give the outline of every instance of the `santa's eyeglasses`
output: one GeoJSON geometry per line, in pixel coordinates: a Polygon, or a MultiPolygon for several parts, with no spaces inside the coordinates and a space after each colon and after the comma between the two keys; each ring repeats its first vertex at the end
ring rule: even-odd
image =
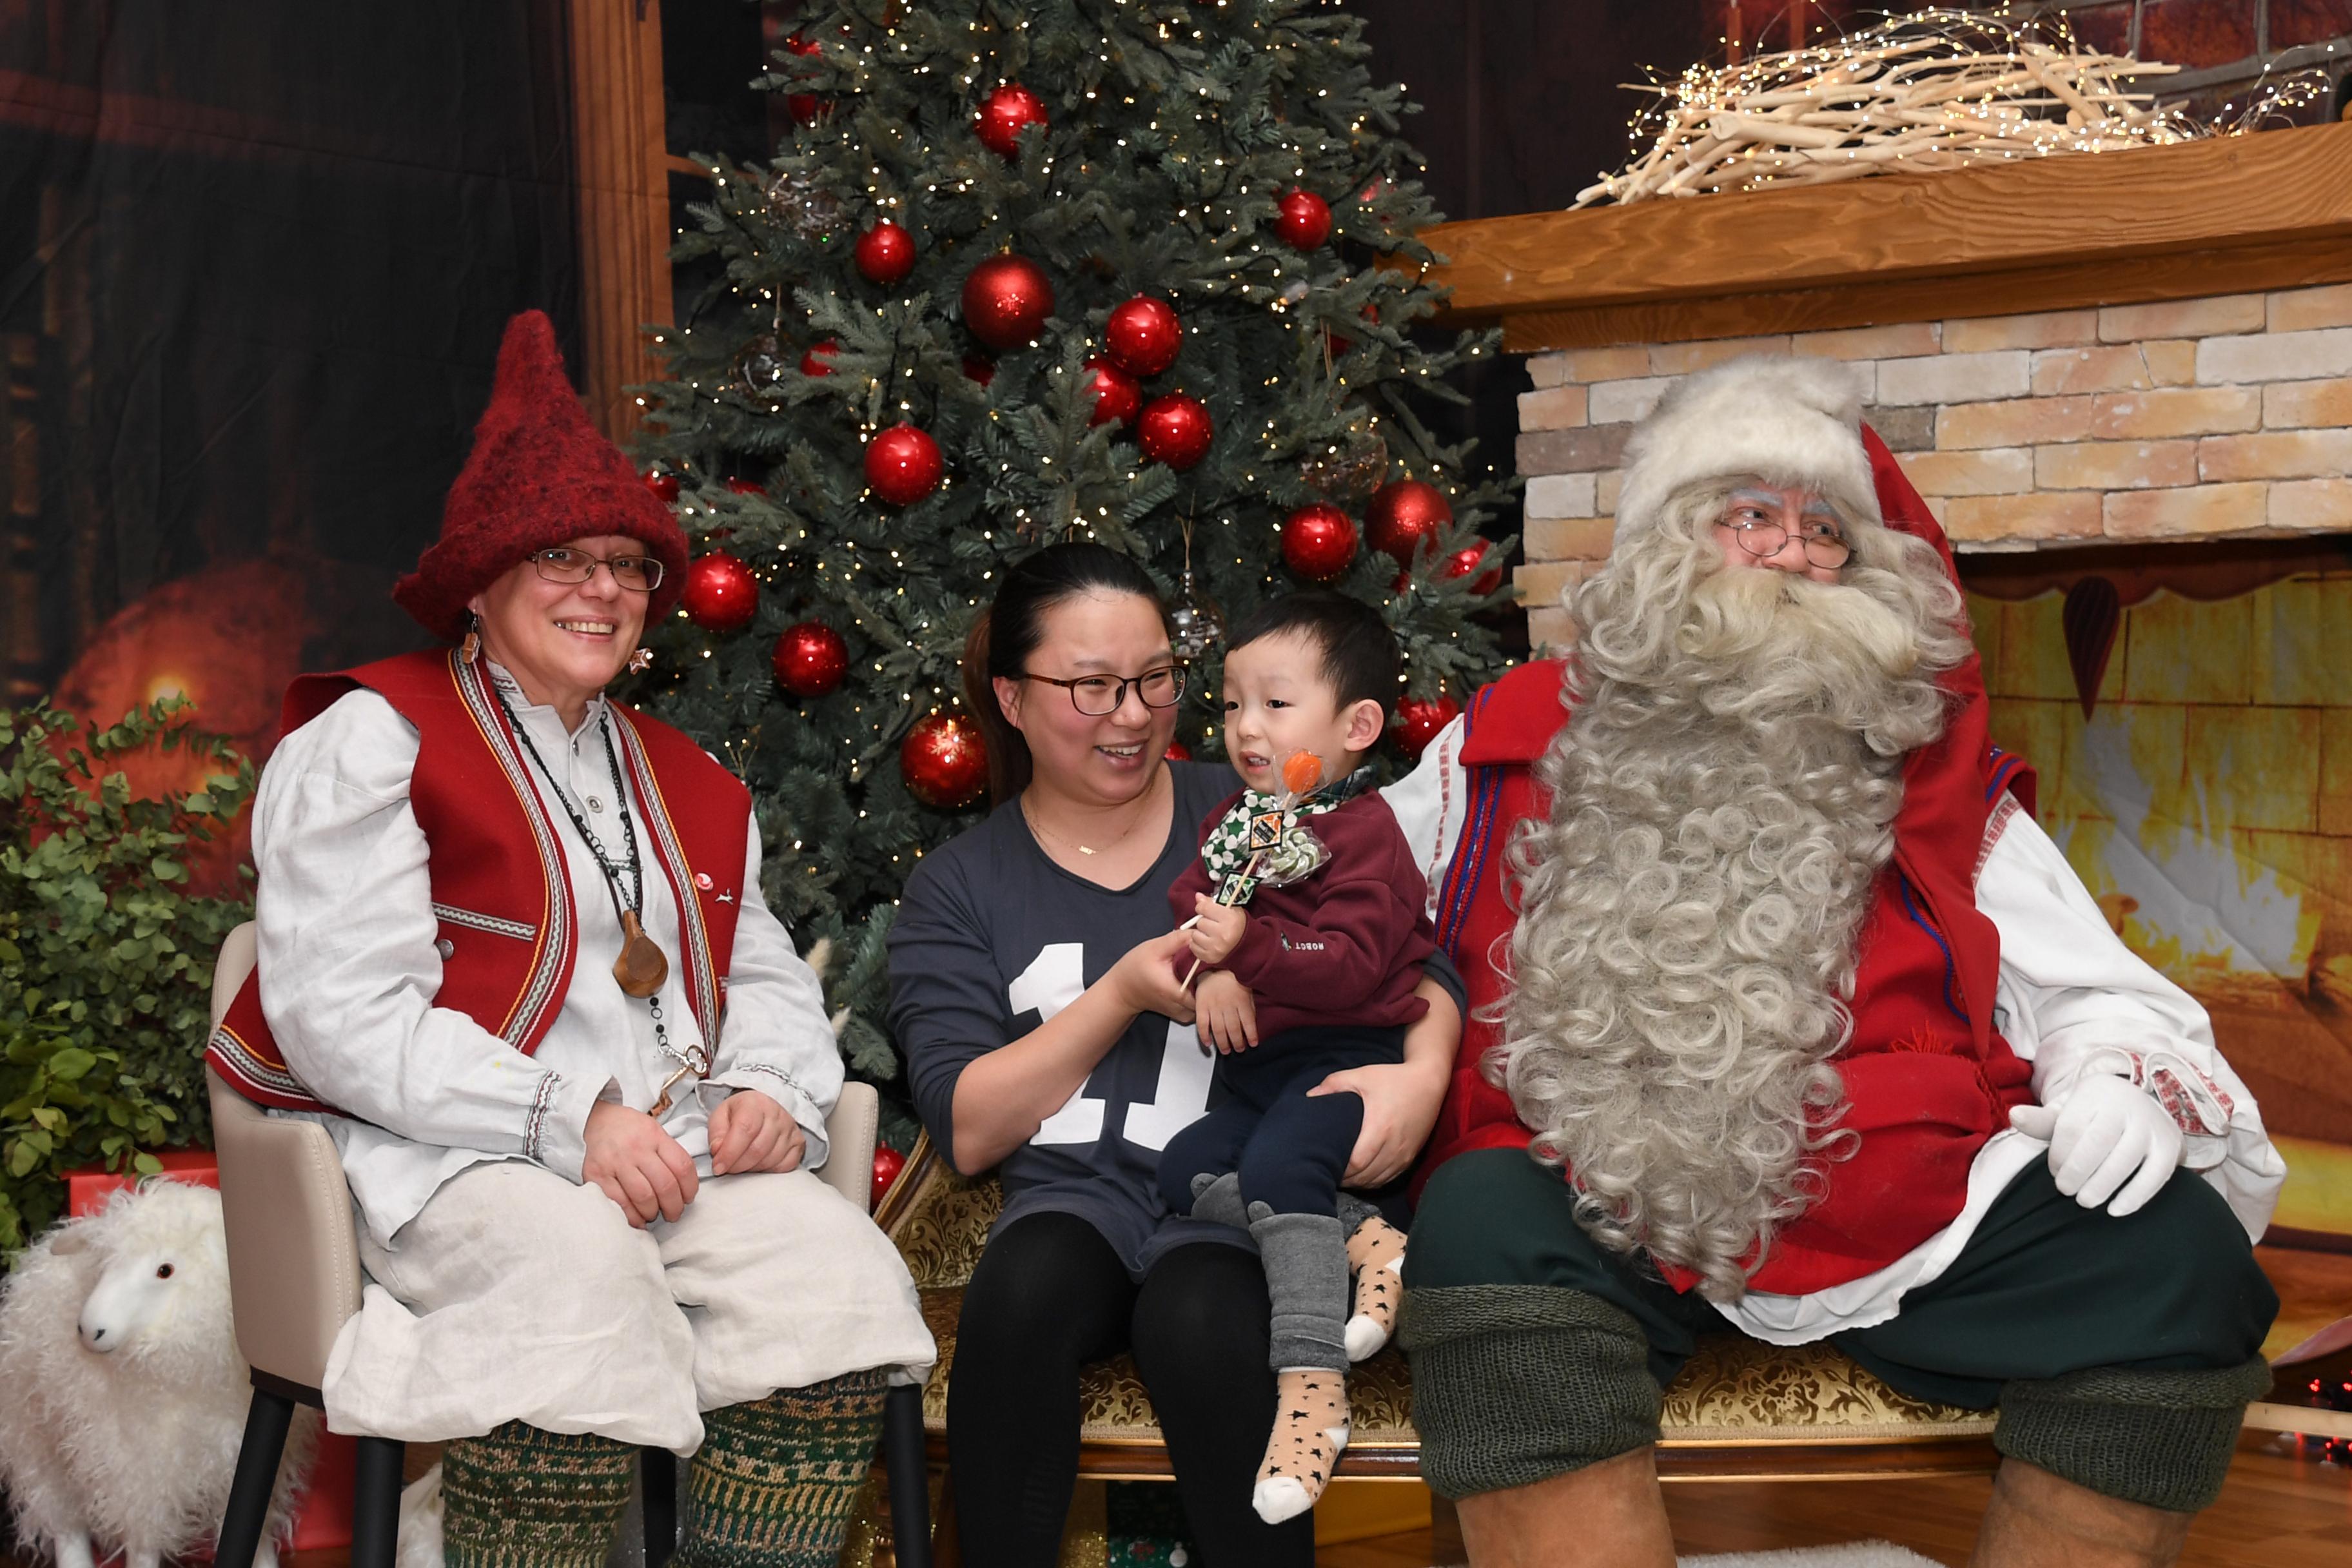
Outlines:
{"type": "MultiPolygon", "coordinates": [[[[1780,522],[1766,516],[1757,508],[1737,507],[1719,524],[1732,531],[1740,548],[1751,556],[1766,560],[1780,553],[1790,539],[1790,531],[1780,522]]],[[[1797,532],[1805,559],[1812,565],[1826,569],[1841,568],[1851,559],[1853,549],[1834,522],[1826,519],[1808,517],[1800,521],[1797,532]]]]}

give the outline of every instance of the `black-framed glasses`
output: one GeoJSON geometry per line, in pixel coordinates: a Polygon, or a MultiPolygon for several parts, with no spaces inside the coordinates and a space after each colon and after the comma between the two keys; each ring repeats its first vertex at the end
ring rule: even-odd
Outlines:
{"type": "MultiPolygon", "coordinates": [[[[1825,569],[1843,568],[1853,553],[1850,543],[1834,524],[1823,520],[1804,520],[1800,524],[1801,549],[1809,563],[1825,569]]],[[[1778,521],[1760,519],[1740,520],[1727,517],[1720,525],[1733,531],[1742,550],[1761,560],[1776,555],[1785,547],[1790,531],[1778,521]]]]}
{"type": "Polygon", "coordinates": [[[539,551],[530,558],[541,579],[563,584],[579,584],[590,581],[600,565],[610,572],[617,587],[626,591],[643,593],[657,588],[664,576],[663,563],[656,557],[625,555],[604,558],[568,547],[555,547],[539,551]]]}
{"type": "Polygon", "coordinates": [[[1024,672],[1020,678],[1062,688],[1067,690],[1077,711],[1086,716],[1107,716],[1118,710],[1131,688],[1148,708],[1163,709],[1174,706],[1184,694],[1186,671],[1181,664],[1155,668],[1138,676],[1123,678],[1097,675],[1065,679],[1024,672]]]}

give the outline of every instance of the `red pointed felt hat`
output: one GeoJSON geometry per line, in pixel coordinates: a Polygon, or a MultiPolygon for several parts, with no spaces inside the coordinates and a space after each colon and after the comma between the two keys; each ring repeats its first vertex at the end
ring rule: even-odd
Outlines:
{"type": "Polygon", "coordinates": [[[467,601],[517,563],[540,551],[589,537],[617,534],[637,540],[664,564],[663,580],[648,605],[648,626],[676,605],[689,558],[686,537],[667,506],[650,491],[621,451],[593,426],[570,383],[549,317],[535,309],[511,318],[502,340],[491,399],[478,425],[470,454],[446,499],[440,536],[394,589],[394,600],[435,635],[454,643],[466,632],[467,601]]]}

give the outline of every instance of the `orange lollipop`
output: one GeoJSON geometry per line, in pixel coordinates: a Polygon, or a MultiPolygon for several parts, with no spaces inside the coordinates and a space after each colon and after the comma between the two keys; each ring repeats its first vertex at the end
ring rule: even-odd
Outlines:
{"type": "Polygon", "coordinates": [[[1323,761],[1318,754],[1306,750],[1293,754],[1284,764],[1282,773],[1285,790],[1296,796],[1303,796],[1314,791],[1322,783],[1323,761]]]}

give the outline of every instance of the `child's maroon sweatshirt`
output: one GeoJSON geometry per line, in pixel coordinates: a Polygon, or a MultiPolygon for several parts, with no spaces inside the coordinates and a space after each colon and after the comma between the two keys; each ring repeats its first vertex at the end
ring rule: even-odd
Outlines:
{"type": "MultiPolygon", "coordinates": [[[[1243,941],[1221,965],[1252,990],[1260,1038],[1301,1026],[1398,1027],[1419,1020],[1429,1004],[1413,994],[1435,944],[1433,928],[1424,913],[1428,885],[1390,807],[1376,792],[1367,792],[1330,811],[1301,818],[1330,853],[1325,864],[1301,881],[1278,888],[1262,882],[1243,909],[1248,918],[1243,941]]],[[[1171,909],[1179,923],[1193,917],[1196,895],[1213,891],[1206,863],[1197,855],[1171,889],[1171,909]]],[[[1209,816],[1201,827],[1202,842],[1242,796],[1238,791],[1209,816]]],[[[1192,966],[1192,953],[1178,953],[1174,970],[1181,976],[1192,966]]]]}

